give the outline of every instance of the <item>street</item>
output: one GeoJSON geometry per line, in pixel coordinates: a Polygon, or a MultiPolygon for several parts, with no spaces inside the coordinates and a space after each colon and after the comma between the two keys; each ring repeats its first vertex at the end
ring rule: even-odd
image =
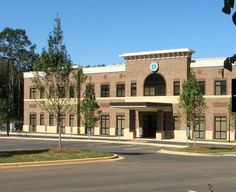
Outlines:
{"type": "MultiPolygon", "coordinates": [[[[179,156],[168,154],[162,154],[156,153],[161,147],[143,145],[115,144],[110,143],[84,142],[78,141],[74,142],[70,141],[63,142],[64,147],[73,147],[85,150],[98,150],[114,152],[125,158],[119,161],[57,166],[28,168],[21,168],[0,170],[0,188],[2,192],[87,192],[97,191],[105,192],[138,191],[142,192],[146,191],[155,192],[159,191],[164,192],[187,192],[190,190],[200,192],[205,192],[209,191],[208,185],[211,184],[214,192],[220,191],[236,192],[236,170],[235,163],[236,157],[203,157],[179,156]]],[[[0,150],[27,149],[39,149],[57,147],[57,141],[43,140],[26,140],[0,139],[0,150]]]]}

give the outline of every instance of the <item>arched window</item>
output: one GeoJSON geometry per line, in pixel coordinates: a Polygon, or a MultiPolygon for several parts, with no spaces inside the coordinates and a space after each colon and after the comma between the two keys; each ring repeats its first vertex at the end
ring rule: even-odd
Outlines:
{"type": "Polygon", "coordinates": [[[153,74],[149,75],[146,79],[144,83],[144,96],[165,96],[166,94],[166,84],[164,78],[159,74],[153,74]]]}

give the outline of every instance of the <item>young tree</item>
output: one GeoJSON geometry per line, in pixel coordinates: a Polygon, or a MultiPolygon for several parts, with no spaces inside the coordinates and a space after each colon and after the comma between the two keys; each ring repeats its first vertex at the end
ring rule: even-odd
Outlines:
{"type": "Polygon", "coordinates": [[[56,119],[56,125],[59,136],[59,148],[63,147],[62,146],[61,137],[62,127],[61,125],[62,115],[77,111],[77,106],[79,101],[78,96],[79,89],[81,81],[83,81],[83,77],[81,68],[76,69],[72,67],[72,63],[70,57],[67,52],[65,46],[63,42],[63,32],[61,28],[61,22],[59,17],[57,16],[55,20],[55,25],[52,33],[49,34],[48,43],[48,50],[43,50],[38,60],[34,66],[35,76],[33,80],[34,85],[40,93],[39,95],[40,99],[36,99],[42,109],[53,115],[56,119]]]}
{"type": "Polygon", "coordinates": [[[189,75],[188,79],[183,82],[182,87],[182,92],[179,98],[179,106],[181,110],[182,108],[182,115],[184,118],[188,126],[192,127],[193,135],[194,139],[195,138],[195,134],[194,133],[196,126],[197,122],[198,122],[205,111],[206,109],[206,104],[204,99],[198,82],[194,73],[192,71],[189,75]]]}
{"type": "Polygon", "coordinates": [[[86,132],[91,133],[91,131],[95,126],[97,122],[100,118],[101,111],[99,106],[96,100],[94,89],[93,85],[90,83],[86,85],[86,88],[83,94],[83,100],[81,104],[80,111],[83,117],[83,123],[85,127],[86,132]]]}

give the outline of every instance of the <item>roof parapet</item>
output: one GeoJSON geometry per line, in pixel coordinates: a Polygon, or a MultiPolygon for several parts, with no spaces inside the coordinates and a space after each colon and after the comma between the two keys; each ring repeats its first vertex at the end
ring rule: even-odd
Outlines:
{"type": "Polygon", "coordinates": [[[192,54],[196,52],[188,48],[184,48],[182,49],[176,49],[160,50],[152,51],[140,52],[126,53],[119,55],[119,57],[123,57],[126,61],[145,60],[156,59],[173,58],[187,57],[191,57],[192,54]]]}

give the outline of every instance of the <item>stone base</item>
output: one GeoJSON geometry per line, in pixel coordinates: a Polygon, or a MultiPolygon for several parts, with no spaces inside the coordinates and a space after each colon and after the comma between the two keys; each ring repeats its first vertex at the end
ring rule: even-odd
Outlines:
{"type": "Polygon", "coordinates": [[[143,131],[142,128],[136,128],[136,138],[142,138],[143,131]]]}
{"type": "Polygon", "coordinates": [[[110,128],[110,135],[112,136],[116,136],[116,128],[110,128]]]}
{"type": "Polygon", "coordinates": [[[98,127],[94,127],[94,135],[100,135],[100,128],[98,127]]]}
{"type": "Polygon", "coordinates": [[[42,126],[38,125],[36,128],[36,132],[41,133],[46,133],[47,132],[46,127],[47,126],[42,126]]]}
{"type": "Polygon", "coordinates": [[[23,125],[23,131],[28,132],[29,132],[29,125],[23,125]]]}
{"type": "Polygon", "coordinates": [[[163,140],[164,138],[164,131],[158,131],[156,134],[156,139],[159,140],[163,140]]]}
{"type": "Polygon", "coordinates": [[[47,133],[57,133],[57,127],[55,126],[47,126],[47,133]]]}
{"type": "Polygon", "coordinates": [[[213,131],[205,131],[205,139],[208,140],[213,140],[214,139],[213,134],[214,136],[213,131]]]}
{"type": "Polygon", "coordinates": [[[124,131],[124,138],[129,139],[134,139],[134,133],[129,131],[130,130],[125,128],[124,131]]]}
{"type": "Polygon", "coordinates": [[[65,127],[65,133],[68,134],[78,134],[78,128],[76,127],[65,127]]]}
{"type": "Polygon", "coordinates": [[[80,134],[85,135],[85,127],[80,127],[80,134]]]}
{"type": "Polygon", "coordinates": [[[180,141],[186,141],[187,140],[186,131],[187,130],[174,130],[174,139],[180,141]]]}
{"type": "Polygon", "coordinates": [[[235,131],[227,131],[227,140],[230,141],[235,141],[235,131]]]}

